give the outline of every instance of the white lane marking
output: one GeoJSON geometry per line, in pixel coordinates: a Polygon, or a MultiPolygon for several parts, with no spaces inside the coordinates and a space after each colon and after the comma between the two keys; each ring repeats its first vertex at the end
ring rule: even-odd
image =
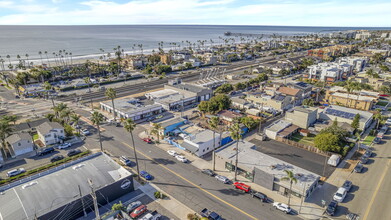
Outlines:
{"type": "Polygon", "coordinates": [[[28,219],[28,216],[24,206],[16,190],[15,189],[14,187],[13,189],[14,191],[17,196],[17,197],[19,200],[25,214],[27,219],[28,219]]]}

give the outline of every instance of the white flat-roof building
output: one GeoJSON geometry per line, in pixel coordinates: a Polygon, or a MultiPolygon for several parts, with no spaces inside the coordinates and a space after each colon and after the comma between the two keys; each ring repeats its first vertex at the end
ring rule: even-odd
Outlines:
{"type": "MultiPolygon", "coordinates": [[[[320,176],[314,173],[265,154],[257,150],[255,145],[246,141],[239,141],[238,154],[238,168],[241,174],[255,183],[270,190],[278,191],[285,195],[289,190],[290,186],[289,181],[283,181],[280,179],[286,176],[285,170],[289,170],[293,172],[298,181],[292,184],[292,195],[308,198],[317,187],[320,176]]],[[[216,151],[216,166],[219,168],[224,168],[233,171],[235,170],[236,146],[236,142],[233,142],[225,146],[216,151]]]]}
{"type": "Polygon", "coordinates": [[[190,134],[186,136],[182,139],[185,141],[180,145],[190,151],[199,157],[201,157],[206,154],[212,151],[213,149],[214,143],[215,141],[215,147],[219,146],[219,144],[220,134],[216,132],[215,135],[215,139],[213,139],[213,131],[207,129],[205,130],[195,134],[190,134]]]}
{"type": "Polygon", "coordinates": [[[284,120],[277,120],[265,128],[265,135],[271,139],[275,140],[277,136],[277,134],[286,128],[292,125],[292,123],[284,120]]]}
{"type": "Polygon", "coordinates": [[[321,63],[314,65],[312,65],[308,67],[308,74],[306,77],[309,79],[318,80],[322,81],[333,82],[347,79],[352,73],[353,67],[352,65],[345,63],[340,64],[336,63],[324,62],[325,63],[321,63]]]}

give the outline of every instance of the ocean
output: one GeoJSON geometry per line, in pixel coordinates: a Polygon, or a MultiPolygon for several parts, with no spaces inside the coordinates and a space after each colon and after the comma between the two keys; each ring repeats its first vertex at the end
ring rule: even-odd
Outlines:
{"type": "Polygon", "coordinates": [[[210,44],[210,38],[216,43],[223,43],[219,37],[224,37],[224,32],[258,34],[272,34],[283,35],[306,34],[357,29],[383,29],[381,28],[375,28],[323,27],[303,27],[281,26],[234,26],[212,25],[104,25],[100,26],[0,26],[0,56],[8,62],[7,55],[10,55],[12,61],[16,61],[19,54],[24,60],[27,53],[30,61],[38,62],[39,56],[38,51],[47,51],[49,58],[53,57],[53,52],[58,53],[60,49],[72,53],[74,58],[80,58],[97,57],[102,53],[100,49],[101,47],[106,55],[109,51],[113,55],[113,48],[119,46],[129,53],[136,53],[140,49],[137,45],[142,44],[144,52],[149,52],[158,47],[158,43],[163,41],[164,48],[170,48],[169,43],[174,42],[181,45],[187,41],[196,42],[199,40],[207,40],[206,44],[210,44]]]}

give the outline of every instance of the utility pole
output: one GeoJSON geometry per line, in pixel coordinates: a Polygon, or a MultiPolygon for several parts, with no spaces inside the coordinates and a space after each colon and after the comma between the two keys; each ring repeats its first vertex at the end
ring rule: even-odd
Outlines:
{"type": "Polygon", "coordinates": [[[92,180],[90,179],[88,179],[88,183],[89,183],[91,189],[91,193],[90,194],[93,200],[95,215],[96,216],[96,220],[100,220],[99,210],[98,206],[97,199],[95,192],[95,190],[93,186],[92,180]]]}
{"type": "Polygon", "coordinates": [[[84,203],[82,196],[81,188],[80,185],[78,185],[79,193],[82,204],[83,214],[84,212],[84,217],[88,216],[87,215],[85,208],[84,203]]]}

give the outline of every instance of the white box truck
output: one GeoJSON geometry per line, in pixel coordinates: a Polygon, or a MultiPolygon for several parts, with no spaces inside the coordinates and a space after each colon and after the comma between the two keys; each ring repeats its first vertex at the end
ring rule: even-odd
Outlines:
{"type": "Polygon", "coordinates": [[[340,155],[334,154],[331,156],[330,157],[327,163],[332,166],[336,167],[339,163],[341,158],[340,155]]]}

